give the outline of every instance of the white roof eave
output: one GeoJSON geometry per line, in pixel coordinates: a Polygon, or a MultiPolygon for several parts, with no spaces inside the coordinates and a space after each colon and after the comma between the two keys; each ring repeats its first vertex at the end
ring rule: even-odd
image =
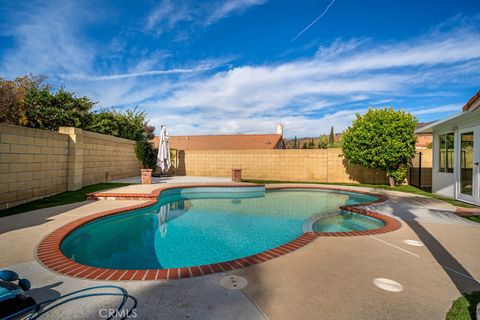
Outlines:
{"type": "Polygon", "coordinates": [[[449,117],[432,123],[419,129],[415,130],[415,133],[433,133],[433,128],[446,123],[447,122],[451,121],[460,117],[466,114],[466,112],[461,112],[463,113],[456,114],[449,117]]]}

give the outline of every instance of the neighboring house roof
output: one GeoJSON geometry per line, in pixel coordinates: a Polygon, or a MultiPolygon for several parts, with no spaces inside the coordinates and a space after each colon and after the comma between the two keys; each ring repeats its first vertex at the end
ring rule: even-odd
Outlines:
{"type": "Polygon", "coordinates": [[[435,122],[436,121],[433,121],[429,122],[421,122],[417,123],[416,127],[414,131],[416,131],[435,122]]]}
{"type": "MultiPolygon", "coordinates": [[[[169,136],[169,145],[171,149],[182,150],[232,150],[255,149],[269,149],[284,148],[282,135],[278,134],[240,134],[236,135],[203,135],[181,136],[169,136]]],[[[158,144],[158,137],[155,137],[154,142],[157,147],[158,144]]]]}
{"type": "Polygon", "coordinates": [[[415,130],[414,130],[417,136],[417,140],[415,146],[418,148],[426,148],[432,145],[433,140],[433,136],[432,133],[421,133],[417,132],[421,129],[425,127],[434,122],[419,122],[421,123],[417,123],[415,130]]]}
{"type": "Polygon", "coordinates": [[[475,95],[470,98],[468,102],[464,105],[463,110],[464,111],[468,111],[466,110],[472,111],[480,107],[480,90],[475,95]],[[478,102],[479,102],[479,103],[475,103],[478,102]]]}

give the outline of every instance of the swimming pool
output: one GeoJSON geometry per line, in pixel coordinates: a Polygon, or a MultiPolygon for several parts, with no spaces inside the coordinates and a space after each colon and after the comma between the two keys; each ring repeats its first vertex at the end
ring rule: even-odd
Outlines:
{"type": "Polygon", "coordinates": [[[340,210],[340,207],[375,201],[375,196],[336,190],[298,189],[266,190],[262,187],[246,188],[180,188],[163,191],[156,204],[148,207],[110,216],[93,221],[76,228],[65,237],[60,245],[61,252],[68,258],[80,264],[98,268],[115,269],[134,269],[138,270],[180,268],[218,263],[233,260],[263,252],[290,242],[304,234],[305,224],[311,221],[313,232],[340,232],[381,228],[385,223],[378,219],[340,210]]]}

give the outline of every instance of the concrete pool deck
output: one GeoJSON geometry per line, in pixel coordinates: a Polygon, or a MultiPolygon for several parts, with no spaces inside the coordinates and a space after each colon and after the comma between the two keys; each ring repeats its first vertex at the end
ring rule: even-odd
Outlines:
{"type": "MultiPolygon", "coordinates": [[[[355,189],[387,195],[387,201],[369,206],[369,210],[393,216],[402,221],[402,227],[397,231],[371,236],[318,238],[303,248],[277,258],[247,268],[193,278],[164,281],[131,281],[125,282],[84,280],[59,275],[43,267],[34,259],[34,250],[42,238],[57,228],[73,220],[102,211],[143,203],[138,200],[109,200],[89,201],[29,212],[0,219],[0,267],[14,270],[31,280],[33,289],[31,295],[41,300],[93,285],[112,283],[121,285],[139,300],[137,319],[289,319],[293,318],[302,319],[443,319],[452,302],[460,293],[480,289],[480,285],[476,279],[480,279],[480,225],[456,216],[454,207],[438,200],[410,194],[373,189],[337,186],[341,189],[355,189]],[[242,290],[227,290],[219,285],[219,280],[227,274],[241,275],[248,280],[248,286],[242,290]],[[372,281],[376,278],[389,278],[403,285],[403,292],[390,292],[379,289],[372,281]],[[425,246],[418,247],[405,244],[404,239],[421,241],[425,246]]],[[[115,301],[106,299],[71,305],[60,310],[52,319],[78,312],[83,315],[77,319],[98,318],[98,309],[115,301]]],[[[115,193],[145,193],[161,187],[157,185],[135,185],[114,189],[115,193]]]]}

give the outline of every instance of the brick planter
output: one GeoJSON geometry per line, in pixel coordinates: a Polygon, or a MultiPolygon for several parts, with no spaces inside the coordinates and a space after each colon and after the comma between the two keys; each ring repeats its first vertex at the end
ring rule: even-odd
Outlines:
{"type": "Polygon", "coordinates": [[[152,174],[153,170],[151,169],[141,169],[141,183],[144,184],[151,184],[152,182],[152,174]]]}
{"type": "Polygon", "coordinates": [[[242,180],[242,169],[232,169],[232,181],[235,182],[241,182],[242,180]]]}

